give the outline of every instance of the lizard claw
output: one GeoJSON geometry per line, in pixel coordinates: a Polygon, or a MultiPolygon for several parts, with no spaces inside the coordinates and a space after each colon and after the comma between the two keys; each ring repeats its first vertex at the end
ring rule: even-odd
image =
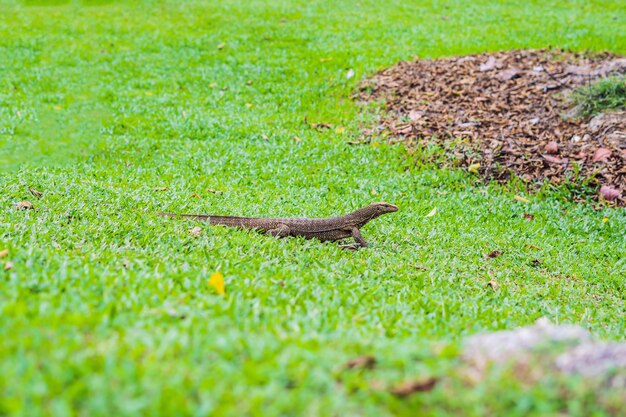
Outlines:
{"type": "Polygon", "coordinates": [[[362,247],[362,246],[356,243],[354,243],[350,244],[340,245],[340,248],[349,250],[356,251],[362,247]]]}

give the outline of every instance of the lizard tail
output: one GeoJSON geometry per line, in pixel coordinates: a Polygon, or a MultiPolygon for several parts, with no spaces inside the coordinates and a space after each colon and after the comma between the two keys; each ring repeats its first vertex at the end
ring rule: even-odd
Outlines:
{"type": "Polygon", "coordinates": [[[163,217],[175,218],[179,218],[177,217],[184,218],[195,219],[205,221],[210,220],[208,219],[212,216],[204,215],[183,214],[171,213],[160,212],[156,214],[163,217]]]}
{"type": "Polygon", "coordinates": [[[221,225],[233,227],[246,227],[245,221],[250,219],[245,217],[225,216],[203,215],[190,214],[186,214],[166,213],[161,212],[156,214],[160,216],[174,218],[181,217],[179,218],[193,219],[197,220],[206,221],[212,225],[221,225]]]}

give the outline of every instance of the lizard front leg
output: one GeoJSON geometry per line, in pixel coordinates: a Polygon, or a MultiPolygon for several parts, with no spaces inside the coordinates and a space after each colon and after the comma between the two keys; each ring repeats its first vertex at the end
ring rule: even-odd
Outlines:
{"type": "Polygon", "coordinates": [[[362,236],[359,229],[357,227],[353,227],[351,230],[352,237],[354,238],[355,242],[356,243],[345,245],[340,246],[345,249],[356,250],[360,248],[363,248],[368,247],[368,244],[362,236]]]}
{"type": "Polygon", "coordinates": [[[284,224],[280,224],[278,227],[271,229],[267,230],[267,234],[271,235],[275,237],[284,237],[289,236],[291,230],[288,226],[284,224]]]}

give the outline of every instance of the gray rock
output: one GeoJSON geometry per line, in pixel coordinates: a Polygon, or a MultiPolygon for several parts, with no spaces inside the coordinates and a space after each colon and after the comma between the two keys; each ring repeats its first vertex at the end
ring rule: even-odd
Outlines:
{"type": "Polygon", "coordinates": [[[531,375],[539,379],[550,374],[579,375],[601,387],[611,387],[626,388],[626,342],[614,342],[596,341],[588,331],[577,325],[553,325],[547,319],[541,318],[534,325],[511,330],[473,335],[466,340],[461,358],[469,365],[468,374],[477,380],[481,380],[490,365],[509,365],[518,370],[526,370],[519,375],[531,375]]]}
{"type": "Polygon", "coordinates": [[[571,346],[592,341],[590,333],[581,327],[572,325],[553,325],[547,319],[541,318],[534,325],[513,330],[474,335],[468,338],[464,347],[462,358],[476,367],[482,369],[491,363],[502,364],[519,361],[527,358],[532,351],[541,347],[547,347],[556,343],[564,343],[571,346]]]}
{"type": "Polygon", "coordinates": [[[555,363],[557,369],[563,373],[572,374],[579,374],[588,377],[600,376],[609,372],[621,369],[626,369],[626,343],[616,343],[599,342],[595,343],[586,343],[567,350],[556,358],[555,363]]]}

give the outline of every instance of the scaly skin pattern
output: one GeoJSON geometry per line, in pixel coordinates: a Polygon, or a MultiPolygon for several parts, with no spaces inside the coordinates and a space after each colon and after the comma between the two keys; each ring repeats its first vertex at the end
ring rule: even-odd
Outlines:
{"type": "Polygon", "coordinates": [[[350,249],[356,249],[360,247],[367,247],[367,243],[360,234],[360,229],[367,223],[383,214],[394,212],[398,210],[397,206],[383,202],[377,202],[342,216],[327,218],[261,218],[226,216],[164,213],[159,213],[160,216],[190,218],[205,221],[212,225],[220,225],[232,227],[252,229],[267,233],[277,237],[296,236],[301,236],[308,239],[317,239],[321,241],[335,241],[351,237],[355,238],[355,243],[344,247],[350,249]]]}

